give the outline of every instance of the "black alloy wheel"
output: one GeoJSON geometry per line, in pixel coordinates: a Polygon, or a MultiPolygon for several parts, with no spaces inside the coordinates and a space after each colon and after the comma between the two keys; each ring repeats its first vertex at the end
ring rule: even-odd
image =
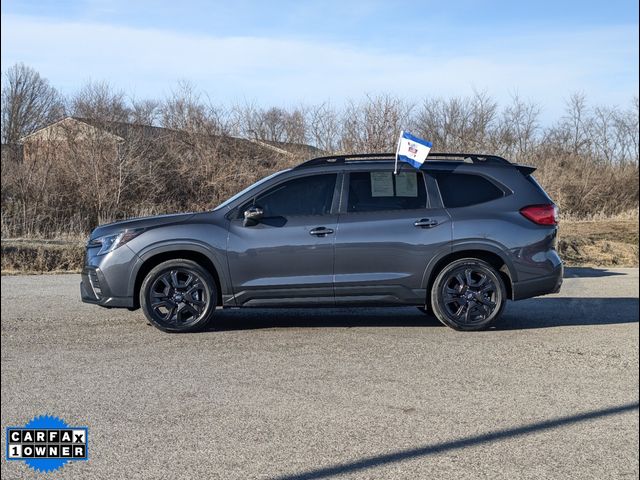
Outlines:
{"type": "Polygon", "coordinates": [[[478,259],[467,258],[455,261],[444,267],[434,281],[431,293],[431,300],[434,314],[444,324],[458,330],[481,330],[486,328],[500,317],[506,302],[506,293],[504,282],[499,273],[488,263],[478,259]]]}
{"type": "Polygon", "coordinates": [[[164,331],[171,332],[184,332],[198,330],[207,325],[213,315],[217,302],[217,291],[214,279],[209,272],[197,263],[190,260],[177,259],[164,262],[152,269],[143,282],[140,293],[140,303],[145,315],[151,324],[164,331]]]}

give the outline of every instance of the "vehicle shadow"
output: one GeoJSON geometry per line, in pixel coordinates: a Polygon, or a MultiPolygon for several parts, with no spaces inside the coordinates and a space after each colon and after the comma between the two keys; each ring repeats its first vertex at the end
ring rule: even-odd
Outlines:
{"type": "MultiPolygon", "coordinates": [[[[382,327],[438,327],[442,326],[435,317],[423,313],[414,307],[390,307],[388,308],[334,308],[244,309],[219,311],[214,321],[208,331],[245,330],[271,328],[318,328],[331,327],[335,328],[382,327]]],[[[639,298],[579,298],[543,297],[508,303],[502,319],[492,328],[498,330],[512,330],[557,327],[638,323],[639,298]]]]}
{"type": "Polygon", "coordinates": [[[630,297],[604,298],[554,297],[543,297],[508,303],[502,319],[493,327],[500,330],[528,329],[567,326],[608,325],[614,324],[639,323],[639,299],[630,297]]]}
{"type": "Polygon", "coordinates": [[[625,275],[624,273],[620,272],[616,272],[601,268],[585,267],[565,267],[563,278],[594,278],[625,275]]]}
{"type": "Polygon", "coordinates": [[[273,308],[250,308],[235,310],[222,310],[215,318],[209,330],[236,330],[297,327],[302,328],[322,328],[326,327],[341,328],[401,326],[406,327],[437,327],[443,325],[434,317],[423,313],[414,307],[364,308],[291,308],[287,309],[273,308]]]}

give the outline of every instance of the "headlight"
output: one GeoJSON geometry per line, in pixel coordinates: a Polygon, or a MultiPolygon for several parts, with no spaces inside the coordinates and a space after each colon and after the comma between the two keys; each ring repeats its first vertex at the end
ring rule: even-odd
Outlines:
{"type": "Polygon", "coordinates": [[[89,241],[87,247],[90,248],[101,247],[97,254],[98,255],[102,255],[110,252],[127,243],[142,233],[145,229],[135,229],[131,230],[126,230],[116,234],[99,237],[89,241]]]}

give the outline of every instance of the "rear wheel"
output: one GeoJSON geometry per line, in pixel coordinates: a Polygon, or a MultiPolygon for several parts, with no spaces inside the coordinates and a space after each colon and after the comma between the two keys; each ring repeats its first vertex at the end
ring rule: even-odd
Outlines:
{"type": "Polygon", "coordinates": [[[145,278],[142,284],[140,292],[140,305],[150,323],[161,330],[168,332],[185,332],[198,330],[204,328],[209,322],[213,316],[217,302],[217,290],[215,281],[210,273],[196,262],[184,259],[177,259],[163,262],[152,269],[145,278]]]}
{"type": "Polygon", "coordinates": [[[457,330],[481,330],[487,328],[501,316],[506,302],[506,291],[504,283],[499,273],[489,263],[473,258],[466,258],[454,261],[444,267],[436,277],[431,290],[431,303],[435,316],[444,324],[457,330]]]}

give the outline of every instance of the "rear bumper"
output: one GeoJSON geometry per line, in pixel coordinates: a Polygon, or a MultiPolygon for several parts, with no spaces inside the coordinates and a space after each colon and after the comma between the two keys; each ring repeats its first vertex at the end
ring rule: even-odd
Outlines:
{"type": "Polygon", "coordinates": [[[520,282],[514,282],[512,286],[512,300],[519,300],[559,292],[562,284],[564,268],[561,262],[559,265],[554,268],[553,274],[546,276],[520,282]]]}
{"type": "Polygon", "coordinates": [[[133,298],[129,297],[116,297],[111,294],[111,290],[104,276],[99,268],[89,267],[85,267],[81,275],[80,291],[81,299],[84,303],[88,303],[110,308],[134,308],[133,298]]]}

